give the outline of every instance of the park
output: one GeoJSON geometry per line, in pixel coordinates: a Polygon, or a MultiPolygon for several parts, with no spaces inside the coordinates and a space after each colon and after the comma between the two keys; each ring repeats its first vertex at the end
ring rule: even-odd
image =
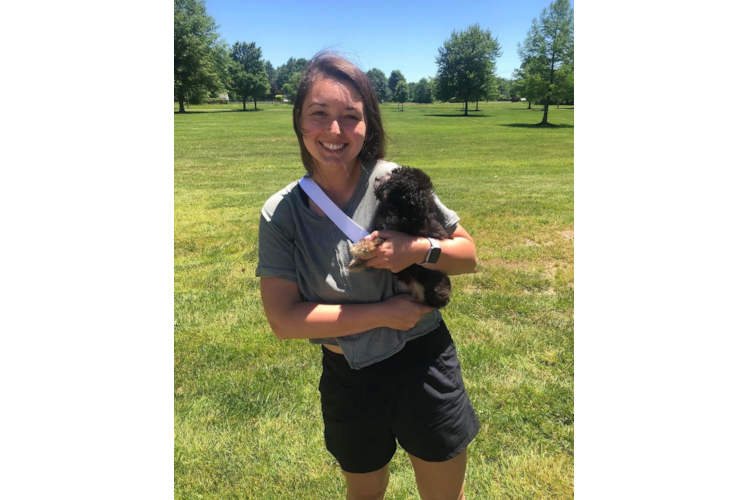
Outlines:
{"type": "MultiPolygon", "coordinates": [[[[440,69],[436,77],[408,83],[398,69],[387,75],[376,67],[366,72],[377,94],[388,140],[386,159],[427,171],[441,200],[456,213],[474,239],[479,263],[474,273],[452,277],[452,301],[442,312],[455,340],[465,382],[482,428],[470,448],[464,495],[472,499],[569,499],[574,497],[574,166],[573,23],[565,39],[545,45],[535,20],[520,51],[524,61],[509,81],[495,76],[493,63],[502,49],[491,33],[477,25],[452,33],[436,57],[440,69]],[[450,64],[453,55],[479,44],[486,54],[473,72],[450,64]],[[564,58],[553,49],[563,46],[564,58]]],[[[293,57],[277,68],[262,59],[262,50],[254,42],[220,45],[203,5],[203,29],[211,71],[198,75],[187,60],[177,62],[177,49],[189,36],[180,31],[179,3],[198,9],[203,4],[182,0],[175,3],[174,201],[174,498],[250,498],[301,499],[344,498],[346,486],[337,462],[325,449],[318,386],[321,370],[320,347],[303,340],[278,341],[266,319],[255,269],[258,263],[258,227],[261,209],[268,197],[304,174],[292,121],[293,99],[306,59],[293,57]]],[[[407,454],[400,448],[391,463],[387,499],[418,499],[418,491],[407,454]]],[[[572,12],[563,0],[550,5],[572,12]]],[[[544,9],[540,21],[547,22],[550,16],[544,9]]]]}
{"type": "MultiPolygon", "coordinates": [[[[453,302],[442,312],[454,331],[466,381],[483,429],[472,446],[465,491],[472,498],[573,498],[573,369],[574,281],[573,140],[574,110],[570,107],[550,108],[554,128],[534,128],[543,112],[520,103],[481,103],[481,111],[463,117],[457,104],[406,104],[402,113],[394,103],[381,106],[391,139],[389,156],[396,162],[425,169],[431,176],[440,199],[457,212],[476,240],[479,262],[477,273],[453,278],[453,302]]],[[[317,387],[320,371],[319,348],[304,341],[278,341],[265,321],[256,277],[258,212],[269,195],[301,176],[297,141],[291,125],[291,105],[280,103],[263,103],[259,112],[243,113],[239,105],[192,106],[190,114],[175,114],[175,497],[180,498],[339,498],[345,486],[333,458],[324,449],[317,387]]],[[[418,498],[406,455],[400,450],[393,461],[388,498],[418,498]]]]}

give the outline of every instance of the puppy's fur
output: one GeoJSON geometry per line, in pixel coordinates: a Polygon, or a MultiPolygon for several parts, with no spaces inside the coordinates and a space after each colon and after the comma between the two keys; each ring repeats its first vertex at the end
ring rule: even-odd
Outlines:
{"type": "MultiPolygon", "coordinates": [[[[399,231],[413,236],[432,237],[436,239],[448,239],[449,237],[443,226],[437,221],[433,186],[428,175],[419,169],[403,166],[394,169],[388,175],[377,178],[374,185],[375,195],[381,203],[375,215],[375,229],[399,231]]],[[[451,285],[449,277],[440,272],[427,269],[419,265],[412,265],[397,273],[398,285],[401,291],[411,293],[415,300],[435,308],[442,308],[450,301],[451,285]]],[[[353,272],[359,271],[365,267],[365,261],[360,258],[367,256],[384,241],[376,238],[375,240],[362,240],[352,248],[351,252],[354,257],[347,267],[353,272]]]]}

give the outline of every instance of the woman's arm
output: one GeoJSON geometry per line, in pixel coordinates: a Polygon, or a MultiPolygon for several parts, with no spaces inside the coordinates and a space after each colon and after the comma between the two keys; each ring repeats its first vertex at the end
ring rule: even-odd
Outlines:
{"type": "MultiPolygon", "coordinates": [[[[366,261],[366,266],[381,269],[387,269],[396,273],[412,265],[424,262],[431,246],[428,238],[410,236],[396,231],[375,231],[371,234],[372,238],[380,238],[386,240],[371,255],[366,261]]],[[[423,267],[439,271],[448,275],[454,275],[472,273],[477,265],[477,258],[473,239],[462,226],[458,224],[450,239],[440,240],[441,254],[436,264],[424,264],[423,267]]]]}
{"type": "Polygon", "coordinates": [[[369,304],[351,304],[339,305],[305,302],[296,283],[278,278],[261,278],[261,295],[266,316],[271,327],[277,338],[282,339],[300,338],[301,339],[338,337],[366,331],[378,327],[387,327],[397,330],[409,330],[432,308],[413,301],[409,295],[398,295],[382,302],[369,304]]]}

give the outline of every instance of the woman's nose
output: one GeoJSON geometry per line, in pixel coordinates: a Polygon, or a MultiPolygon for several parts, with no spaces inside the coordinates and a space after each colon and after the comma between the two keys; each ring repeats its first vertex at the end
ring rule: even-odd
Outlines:
{"type": "Polygon", "coordinates": [[[337,120],[332,120],[331,124],[330,125],[330,132],[335,134],[339,134],[340,132],[340,130],[339,125],[337,120]]]}

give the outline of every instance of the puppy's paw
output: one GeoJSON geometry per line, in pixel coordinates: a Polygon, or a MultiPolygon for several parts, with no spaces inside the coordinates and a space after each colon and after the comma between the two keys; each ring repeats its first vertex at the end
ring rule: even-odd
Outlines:
{"type": "Polygon", "coordinates": [[[368,257],[384,240],[377,238],[373,240],[367,240],[363,239],[351,248],[350,252],[353,258],[347,267],[351,272],[357,272],[366,267],[364,258],[368,257]]]}
{"type": "Polygon", "coordinates": [[[354,257],[350,262],[347,267],[349,271],[350,272],[355,273],[359,272],[365,268],[366,267],[365,262],[365,261],[360,259],[356,257],[354,257]]]}

